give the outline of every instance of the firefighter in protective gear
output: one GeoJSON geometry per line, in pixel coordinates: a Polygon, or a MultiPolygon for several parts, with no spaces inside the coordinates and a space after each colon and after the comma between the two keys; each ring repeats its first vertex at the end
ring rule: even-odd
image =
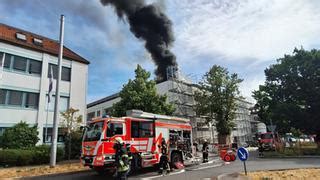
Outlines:
{"type": "Polygon", "coordinates": [[[204,163],[208,162],[208,158],[209,150],[208,142],[205,140],[203,144],[202,150],[203,156],[203,163],[204,163]]]}
{"type": "Polygon", "coordinates": [[[127,148],[126,150],[125,145],[121,137],[116,137],[115,139],[115,143],[113,147],[115,151],[115,157],[116,171],[115,178],[118,180],[125,180],[127,179],[127,175],[129,168],[129,158],[127,152],[127,148]]]}
{"type": "MultiPolygon", "coordinates": [[[[127,173],[129,175],[130,174],[135,170],[133,169],[132,168],[132,163],[136,163],[131,161],[133,161],[133,156],[131,151],[130,150],[131,144],[127,143],[126,145],[126,149],[128,156],[129,169],[127,173]]],[[[134,165],[136,168],[135,164],[134,165]]]]}
{"type": "Polygon", "coordinates": [[[162,138],[161,146],[157,146],[160,148],[161,154],[159,165],[160,169],[159,170],[159,174],[162,174],[165,170],[168,174],[170,171],[170,169],[168,161],[168,151],[167,142],[166,144],[165,138],[162,138]]]}

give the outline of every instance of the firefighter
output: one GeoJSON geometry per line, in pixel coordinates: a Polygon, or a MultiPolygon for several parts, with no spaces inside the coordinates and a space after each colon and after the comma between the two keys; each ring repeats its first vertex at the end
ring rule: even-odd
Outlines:
{"type": "Polygon", "coordinates": [[[159,170],[159,174],[162,174],[165,170],[168,174],[170,171],[170,169],[168,161],[168,151],[167,153],[168,149],[167,144],[165,140],[165,138],[162,138],[161,146],[157,146],[160,148],[161,154],[159,165],[160,169],[159,170]]]}
{"type": "Polygon", "coordinates": [[[207,140],[204,140],[203,147],[202,145],[203,159],[203,163],[204,163],[208,162],[208,158],[209,148],[207,140]]]}
{"type": "Polygon", "coordinates": [[[133,160],[133,157],[132,152],[130,150],[131,144],[127,143],[126,145],[126,149],[128,156],[129,169],[127,173],[128,175],[132,173],[134,169],[132,169],[132,163],[135,163],[131,161],[133,160]]]}
{"type": "Polygon", "coordinates": [[[115,151],[115,156],[116,172],[114,176],[116,180],[126,180],[129,168],[129,158],[127,152],[127,148],[126,150],[125,145],[121,137],[116,137],[115,139],[115,143],[113,147],[115,151]]]}
{"type": "Polygon", "coordinates": [[[258,153],[259,157],[263,157],[264,156],[263,153],[264,149],[263,144],[260,138],[259,137],[258,144],[259,142],[258,146],[258,150],[259,154],[258,153]]]}

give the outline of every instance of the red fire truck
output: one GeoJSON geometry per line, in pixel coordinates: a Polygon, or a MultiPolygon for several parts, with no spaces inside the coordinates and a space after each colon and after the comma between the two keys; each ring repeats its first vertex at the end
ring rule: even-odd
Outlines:
{"type": "Polygon", "coordinates": [[[133,158],[131,165],[131,170],[157,165],[160,160],[160,151],[159,146],[162,138],[165,138],[169,147],[169,160],[171,164],[183,164],[185,160],[192,160],[192,149],[191,145],[192,135],[192,128],[189,120],[181,118],[148,113],[138,110],[129,110],[126,117],[117,118],[113,117],[109,118],[95,118],[90,121],[86,127],[83,138],[82,147],[81,159],[84,166],[88,166],[99,173],[103,173],[109,170],[114,170],[114,161],[115,161],[113,145],[115,137],[121,137],[126,144],[130,144],[130,152],[132,152],[133,158]]]}

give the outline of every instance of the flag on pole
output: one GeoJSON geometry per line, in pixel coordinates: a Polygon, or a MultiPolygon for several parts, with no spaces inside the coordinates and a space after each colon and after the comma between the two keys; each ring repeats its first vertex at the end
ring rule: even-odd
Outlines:
{"type": "Polygon", "coordinates": [[[50,66],[49,77],[49,83],[48,98],[48,103],[50,103],[52,94],[53,84],[53,73],[52,66],[50,66]]]}

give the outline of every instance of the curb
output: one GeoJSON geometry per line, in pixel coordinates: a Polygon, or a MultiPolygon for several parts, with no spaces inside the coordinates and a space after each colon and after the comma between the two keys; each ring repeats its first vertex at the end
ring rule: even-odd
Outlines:
{"type": "Polygon", "coordinates": [[[271,156],[269,157],[258,157],[262,159],[275,158],[320,158],[320,156],[271,156]]]}
{"type": "Polygon", "coordinates": [[[217,180],[249,180],[250,178],[246,176],[240,174],[236,172],[237,173],[224,173],[222,174],[217,176],[217,180]]]}
{"type": "MultiPolygon", "coordinates": [[[[216,177],[216,180],[248,180],[251,178],[236,172],[233,173],[225,173],[221,174],[216,177]]],[[[305,169],[309,169],[309,168],[311,169],[316,168],[320,169],[319,167],[309,167],[305,168],[289,168],[279,169],[263,170],[249,171],[251,172],[268,171],[284,171],[288,170],[305,169]]]]}

